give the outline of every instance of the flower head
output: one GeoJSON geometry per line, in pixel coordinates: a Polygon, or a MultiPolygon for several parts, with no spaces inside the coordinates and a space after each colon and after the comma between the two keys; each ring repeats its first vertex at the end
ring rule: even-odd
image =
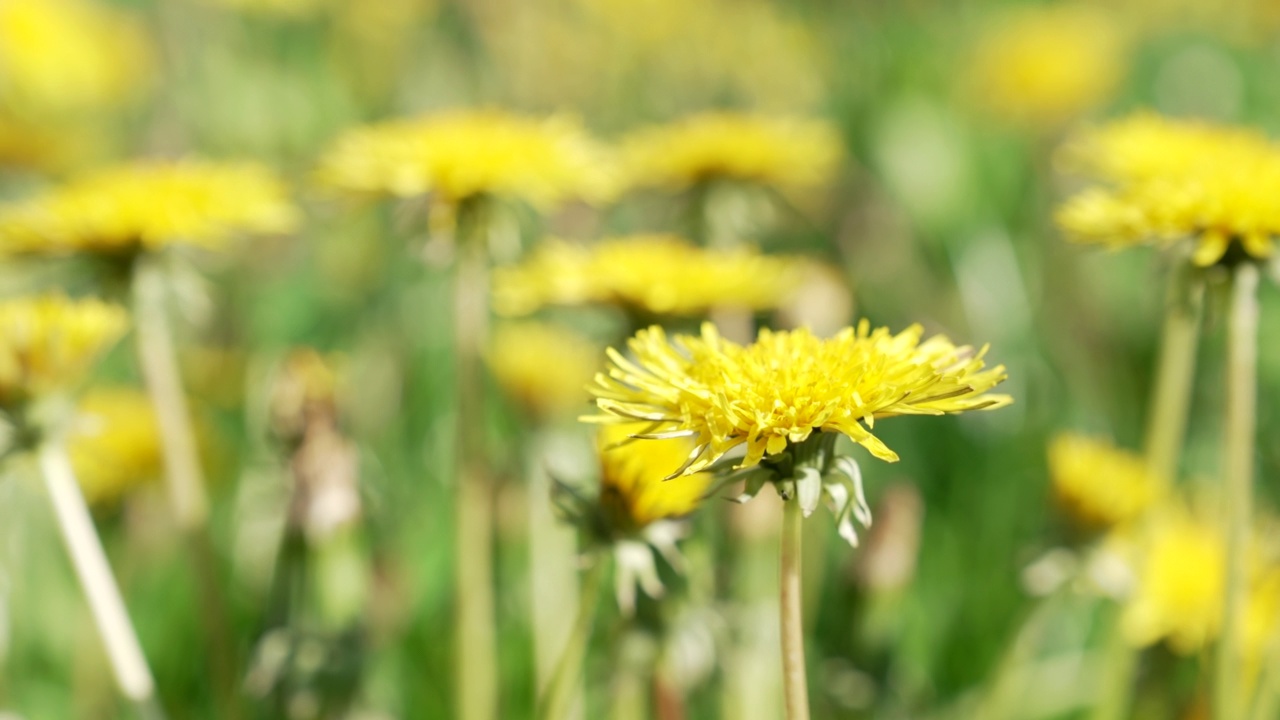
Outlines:
{"type": "Polygon", "coordinates": [[[546,323],[503,323],[496,328],[491,340],[487,359],[490,370],[504,390],[537,416],[552,418],[562,416],[581,407],[589,398],[585,387],[597,368],[601,352],[600,348],[582,336],[565,328],[546,323]]]}
{"type": "Polygon", "coordinates": [[[1003,365],[984,370],[983,351],[956,346],[940,335],[921,342],[922,329],[915,325],[896,335],[881,327],[873,331],[866,320],[825,340],[805,330],[760,332],[756,342],[746,347],[721,338],[713,324],[705,323],[700,336],[676,336],[673,343],[658,326],[641,331],[628,343],[634,360],[610,348],[608,373],[599,373],[590,389],[603,415],[585,419],[598,422],[647,422],[650,429],[637,437],[685,436],[694,438],[695,447],[682,466],[672,467],[672,475],[698,473],[738,446],[746,445],[746,455],[738,468],[757,466],[765,456],[778,455],[817,432],[843,433],[883,460],[896,461],[899,457],[870,432],[876,418],[898,415],[936,415],[1004,406],[1012,400],[1007,396],[987,393],[1007,377],[1003,365]]]}
{"type": "Polygon", "coordinates": [[[731,113],[708,113],[693,116],[671,124],[637,131],[624,140],[624,159],[629,182],[637,186],[650,186],[680,189],[708,180],[737,180],[772,186],[782,190],[807,190],[817,188],[830,181],[836,170],[843,151],[837,131],[827,123],[816,120],[731,113]]]}
{"type": "Polygon", "coordinates": [[[124,309],[92,299],[72,300],[60,295],[0,301],[0,408],[14,408],[30,400],[63,390],[80,381],[101,353],[116,341],[126,331],[127,319],[124,309]]]}
{"type": "Polygon", "coordinates": [[[606,199],[615,191],[610,162],[607,152],[583,130],[578,120],[564,116],[535,119],[494,111],[465,110],[445,112],[416,119],[400,120],[354,129],[340,137],[321,161],[318,172],[321,182],[347,191],[408,197],[430,194],[451,205],[481,195],[497,195],[520,199],[542,207],[573,198],[594,201],[606,199]]]}
{"type": "Polygon", "coordinates": [[[81,400],[67,436],[67,449],[75,472],[87,500],[91,503],[109,502],[117,499],[138,485],[157,479],[162,473],[162,454],[157,423],[149,398],[142,392],[127,388],[103,388],[89,391],[81,400]]]}
{"type": "Polygon", "coordinates": [[[967,68],[968,81],[975,99],[994,115],[1033,127],[1054,128],[1105,102],[1118,84],[1124,65],[1122,40],[1115,28],[1115,20],[1099,10],[1081,5],[1057,5],[1025,9],[1001,17],[980,36],[967,68]]]}
{"type": "Polygon", "coordinates": [[[91,173],[44,195],[0,207],[0,254],[90,252],[129,252],[181,242],[216,248],[235,235],[289,232],[297,223],[298,215],[278,177],[259,165],[186,161],[182,162],[140,162],[91,173]]]}
{"type": "Polygon", "coordinates": [[[0,3],[0,103],[40,114],[68,113],[114,105],[129,98],[147,76],[151,53],[141,29],[134,21],[97,3],[80,0],[6,0],[0,3]]]}
{"type": "Polygon", "coordinates": [[[701,248],[674,235],[641,235],[608,239],[585,246],[554,239],[545,240],[525,262],[494,271],[494,307],[500,314],[522,315],[550,305],[615,304],[647,314],[669,316],[697,316],[719,306],[761,310],[779,307],[802,283],[810,262],[793,257],[767,256],[748,248],[725,250],[701,248]]]}
{"type": "Polygon", "coordinates": [[[1049,468],[1055,494],[1059,501],[1072,516],[1086,525],[1105,528],[1126,523],[1137,518],[1161,497],[1165,489],[1164,482],[1152,474],[1141,457],[1102,440],[1069,433],[1056,436],[1050,443],[1048,452],[1049,468]]]}
{"type": "Polygon", "coordinates": [[[681,518],[690,514],[695,510],[708,490],[711,479],[709,475],[697,474],[667,480],[671,467],[679,467],[694,446],[687,438],[643,442],[630,440],[630,434],[644,431],[644,424],[634,425],[609,425],[602,428],[599,436],[601,475],[600,502],[613,526],[634,532],[661,520],[681,518]]]}
{"type": "Polygon", "coordinates": [[[1102,181],[1069,199],[1056,216],[1059,223],[1075,241],[1119,247],[1142,243],[1170,244],[1188,236],[1195,240],[1194,262],[1205,267],[1220,261],[1234,242],[1251,257],[1268,257],[1280,228],[1280,209],[1273,199],[1280,194],[1280,146],[1257,132],[1196,122],[1171,120],[1148,114],[1141,114],[1083,132],[1064,148],[1064,163],[1102,181]]]}

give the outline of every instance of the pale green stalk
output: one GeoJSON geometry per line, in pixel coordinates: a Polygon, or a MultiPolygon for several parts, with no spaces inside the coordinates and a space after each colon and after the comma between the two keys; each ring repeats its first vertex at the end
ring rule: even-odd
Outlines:
{"type": "Polygon", "coordinates": [[[780,607],[783,678],[786,714],[787,720],[809,720],[809,708],[802,614],[802,513],[798,499],[792,498],[784,503],[784,516],[780,549],[780,607]]]}
{"type": "Polygon", "coordinates": [[[540,700],[537,715],[538,720],[563,720],[571,710],[571,703],[581,676],[592,632],[598,599],[598,594],[605,568],[604,558],[596,557],[581,580],[577,614],[573,630],[566,643],[555,671],[540,700]]]}
{"type": "Polygon", "coordinates": [[[1203,306],[1204,284],[1199,271],[1188,262],[1180,262],[1170,273],[1170,280],[1165,303],[1166,309],[1156,370],[1156,377],[1147,420],[1145,456],[1149,469],[1155,477],[1164,482],[1176,482],[1179,460],[1184,443],[1193,387],[1200,321],[1203,306]]]}

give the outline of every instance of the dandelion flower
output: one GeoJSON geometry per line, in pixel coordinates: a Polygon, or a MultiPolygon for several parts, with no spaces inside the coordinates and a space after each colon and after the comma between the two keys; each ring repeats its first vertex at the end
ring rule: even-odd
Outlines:
{"type": "Polygon", "coordinates": [[[491,340],[487,357],[489,368],[503,389],[523,406],[539,417],[552,418],[563,416],[581,407],[589,398],[585,387],[596,370],[602,351],[596,345],[575,332],[554,325],[530,322],[501,324],[496,329],[491,340]]]}
{"type": "Polygon", "coordinates": [[[967,68],[967,80],[975,100],[993,115],[1034,127],[1054,128],[1107,101],[1120,81],[1125,64],[1123,40],[1115,28],[1115,20],[1100,10],[1078,4],[1026,9],[1001,17],[980,35],[967,68]]]}
{"type": "Polygon", "coordinates": [[[1198,520],[1182,507],[1154,514],[1141,541],[1138,581],[1135,593],[1126,607],[1123,618],[1124,629],[1131,642],[1141,648],[1166,639],[1172,648],[1184,654],[1197,651],[1213,640],[1220,630],[1225,582],[1225,539],[1217,529],[1198,520]]]}
{"type": "Polygon", "coordinates": [[[623,141],[623,152],[628,181],[635,186],[680,189],[706,181],[725,180],[757,183],[786,191],[816,189],[829,182],[837,169],[843,150],[837,131],[828,123],[817,120],[732,113],[705,113],[670,124],[637,131],[623,141]]]}
{"type": "Polygon", "coordinates": [[[600,430],[601,503],[609,517],[614,519],[613,527],[622,528],[629,532],[635,532],[661,520],[681,518],[690,514],[696,509],[709,487],[711,477],[702,473],[666,480],[671,468],[679,466],[689,454],[693,444],[686,438],[642,442],[630,440],[630,434],[643,432],[644,425],[607,425],[600,430]]]}
{"type": "Polygon", "coordinates": [[[608,239],[585,246],[552,239],[543,242],[524,263],[494,270],[494,309],[504,315],[524,315],[545,306],[601,303],[618,305],[643,314],[670,316],[697,316],[717,306],[761,310],[776,308],[801,286],[811,262],[794,257],[766,256],[749,247],[730,250],[704,249],[674,235],[641,235],[608,239]]]}
{"type": "Polygon", "coordinates": [[[101,353],[119,339],[126,329],[127,319],[124,309],[92,299],[72,300],[60,295],[0,301],[0,407],[13,410],[31,400],[64,390],[81,380],[101,353]]]}
{"type": "Polygon", "coordinates": [[[1141,457],[1102,440],[1071,433],[1056,436],[1050,443],[1048,452],[1049,466],[1054,492],[1060,502],[1071,515],[1085,525],[1104,528],[1124,524],[1137,518],[1162,496],[1165,488],[1163,482],[1150,473],[1141,457]]]}
{"type": "Polygon", "coordinates": [[[182,242],[216,249],[235,235],[289,232],[297,225],[298,215],[281,181],[269,170],[259,165],[185,161],[181,162],[140,162],[91,173],[41,196],[0,207],[0,254],[90,252],[123,253],[154,249],[182,242]]]}
{"type": "Polygon", "coordinates": [[[1058,212],[1057,221],[1075,241],[1121,247],[1143,243],[1170,245],[1186,237],[1194,240],[1193,262],[1203,267],[1219,262],[1234,244],[1252,258],[1269,258],[1280,226],[1280,208],[1273,199],[1280,194],[1280,147],[1262,135],[1246,130],[1142,114],[1084,132],[1064,149],[1064,164],[1102,181],[1071,197],[1058,212]]]}
{"type": "Polygon", "coordinates": [[[155,480],[161,476],[163,462],[158,428],[150,400],[143,392],[127,388],[103,388],[89,391],[81,400],[67,436],[67,449],[77,478],[88,502],[94,504],[114,501],[141,484],[155,480]]]}
{"type": "Polygon", "coordinates": [[[78,0],[6,0],[0,3],[0,103],[38,114],[70,113],[119,104],[134,95],[148,75],[151,51],[138,24],[126,16],[95,3],[78,0]]]}
{"type": "Polygon", "coordinates": [[[921,341],[923,329],[917,325],[895,335],[864,320],[855,328],[846,328],[831,339],[820,339],[805,329],[782,331],[761,330],[755,344],[742,346],[722,338],[712,323],[705,323],[699,336],[677,335],[672,342],[658,325],[641,331],[628,343],[634,360],[610,348],[608,373],[598,373],[590,389],[602,414],[586,419],[598,422],[647,422],[650,430],[639,435],[693,437],[696,446],[683,465],[671,468],[673,476],[703,471],[733,449],[746,445],[746,454],[738,468],[756,467],[764,457],[782,454],[791,444],[804,442],[815,432],[842,433],[868,449],[874,456],[893,463],[899,457],[870,432],[876,418],[898,415],[937,415],[1006,406],[1011,398],[987,393],[1007,377],[1003,365],[984,370],[984,352],[956,346],[941,335],[921,341]]]}
{"type": "Polygon", "coordinates": [[[318,174],[322,183],[347,191],[408,197],[431,194],[449,206],[483,194],[517,198],[543,208],[573,198],[594,201],[606,200],[613,192],[614,181],[607,152],[583,130],[578,120],[565,116],[535,119],[494,111],[467,110],[446,112],[409,120],[400,120],[354,129],[340,137],[320,162],[318,174]]]}

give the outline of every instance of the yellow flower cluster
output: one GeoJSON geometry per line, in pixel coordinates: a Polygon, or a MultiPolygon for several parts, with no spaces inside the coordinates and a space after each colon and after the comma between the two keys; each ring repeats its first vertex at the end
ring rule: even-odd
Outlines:
{"type": "Polygon", "coordinates": [[[704,181],[727,180],[753,182],[783,190],[808,190],[820,187],[831,180],[844,151],[836,129],[824,121],[733,113],[704,113],[671,124],[636,131],[624,140],[623,151],[627,180],[632,185],[681,189],[704,181]]]}
{"type": "Polygon", "coordinates": [[[640,235],[607,239],[586,246],[555,239],[544,240],[527,260],[517,265],[497,269],[494,274],[494,308],[503,315],[524,315],[545,306],[602,303],[615,304],[646,313],[669,316],[701,315],[716,306],[763,310],[779,307],[801,285],[811,262],[793,257],[767,256],[752,248],[722,250],[702,248],[672,235],[640,235]]]}
{"type": "Polygon", "coordinates": [[[682,464],[694,446],[687,438],[650,441],[630,441],[629,435],[644,431],[644,425],[619,425],[601,427],[598,441],[601,467],[601,503],[607,517],[620,521],[631,531],[637,531],[660,520],[684,517],[695,510],[708,490],[712,478],[705,473],[665,480],[671,469],[682,464]]]}
{"type": "Polygon", "coordinates": [[[975,101],[994,115],[1037,128],[1054,128],[1105,102],[1119,83],[1124,65],[1124,43],[1115,28],[1115,19],[1098,9],[1081,5],[1055,5],[1025,8],[1001,17],[980,35],[967,69],[967,80],[975,101]]]}
{"type": "Polygon", "coordinates": [[[598,366],[601,349],[575,332],[552,324],[532,323],[504,323],[495,329],[487,355],[488,364],[494,376],[506,392],[536,415],[553,418],[568,414],[584,405],[589,398],[585,388],[598,366]]]}
{"type": "Polygon", "coordinates": [[[67,436],[67,451],[87,501],[91,503],[112,502],[139,485],[160,478],[162,471],[162,453],[157,422],[149,399],[143,392],[126,388],[103,388],[89,391],[82,399],[67,436]]]}
{"type": "Polygon", "coordinates": [[[140,27],[129,18],[95,3],[78,0],[4,0],[0,5],[0,105],[38,114],[63,113],[113,105],[129,99],[148,76],[151,50],[140,27]]]}
{"type": "Polygon", "coordinates": [[[1103,185],[1091,186],[1070,199],[1058,212],[1058,223],[1077,241],[1117,247],[1149,242],[1169,244],[1188,237],[1195,239],[1194,263],[1205,267],[1220,260],[1234,241],[1251,257],[1267,258],[1280,227],[1280,207],[1274,200],[1280,193],[1280,146],[1257,132],[1190,121],[1171,120],[1150,114],[1140,114],[1080,133],[1064,150],[1064,163],[1102,181],[1103,185]]]}
{"type": "Polygon", "coordinates": [[[138,162],[91,173],[41,196],[0,207],[0,254],[91,252],[131,252],[180,242],[216,248],[236,234],[279,233],[291,231],[300,219],[283,184],[272,171],[259,165],[185,161],[181,162],[138,162]]]}
{"type": "Polygon", "coordinates": [[[731,450],[745,444],[747,453],[739,468],[751,467],[820,431],[843,433],[883,460],[894,462],[899,457],[870,432],[876,418],[900,415],[936,415],[1005,406],[1012,401],[1008,396],[987,393],[1007,377],[1003,365],[984,370],[984,352],[956,346],[940,335],[921,341],[922,329],[917,325],[895,335],[885,328],[872,330],[867,320],[828,339],[819,339],[805,329],[777,332],[762,329],[755,343],[744,347],[722,338],[711,323],[704,324],[700,336],[677,336],[673,343],[658,325],[641,331],[628,343],[634,360],[610,348],[608,374],[598,373],[590,389],[605,414],[585,419],[597,422],[649,422],[648,436],[685,436],[694,438],[696,446],[683,465],[670,468],[675,475],[702,471],[731,450]]]}
{"type": "Polygon", "coordinates": [[[1049,468],[1055,494],[1058,500],[1071,515],[1085,525],[1103,528],[1124,524],[1137,518],[1163,496],[1165,483],[1150,473],[1141,457],[1102,440],[1069,433],[1056,436],[1051,442],[1048,451],[1049,468]]]}
{"type": "Polygon", "coordinates": [[[78,382],[102,352],[119,339],[126,329],[127,319],[124,309],[92,299],[72,300],[60,295],[0,301],[0,407],[13,408],[31,400],[63,390],[78,382]]]}
{"type": "Polygon", "coordinates": [[[321,161],[317,174],[324,184],[352,192],[390,194],[401,198],[433,193],[446,203],[455,204],[480,195],[495,195],[520,199],[538,206],[549,206],[568,199],[599,201],[609,198],[616,190],[614,164],[606,150],[585,132],[578,120],[563,115],[538,120],[497,111],[460,110],[357,128],[340,137],[321,161]]]}
{"type": "Polygon", "coordinates": [[[1138,580],[1134,595],[1126,607],[1123,619],[1126,636],[1136,645],[1144,647],[1166,639],[1172,648],[1183,653],[1191,653],[1203,647],[1218,634],[1222,617],[1222,606],[1225,587],[1225,540],[1217,529],[1193,517],[1185,508],[1172,507],[1152,516],[1141,540],[1138,580]]]}

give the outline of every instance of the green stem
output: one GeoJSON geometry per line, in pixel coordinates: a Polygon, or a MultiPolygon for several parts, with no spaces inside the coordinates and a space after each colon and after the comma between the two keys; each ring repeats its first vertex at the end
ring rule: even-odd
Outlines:
{"type": "Polygon", "coordinates": [[[599,589],[605,569],[604,558],[594,558],[591,565],[585,572],[581,582],[577,616],[572,632],[567,641],[556,668],[539,704],[537,716],[540,720],[564,720],[570,711],[575,688],[581,675],[593,627],[599,589]]]}
{"type": "Polygon", "coordinates": [[[1231,283],[1231,299],[1227,345],[1226,392],[1223,453],[1224,527],[1227,534],[1226,553],[1226,582],[1214,699],[1214,720],[1239,720],[1245,715],[1241,687],[1243,671],[1241,648],[1242,625],[1246,609],[1248,574],[1248,545],[1251,527],[1253,478],[1253,461],[1256,427],[1258,300],[1259,269],[1251,262],[1242,262],[1234,268],[1231,283]]]}
{"type": "Polygon", "coordinates": [[[1204,286],[1199,270],[1184,262],[1171,271],[1155,383],[1147,420],[1146,439],[1146,460],[1151,473],[1164,483],[1176,480],[1179,459],[1184,442],[1189,408],[1193,386],[1200,320],[1203,306],[1204,286]]]}
{"type": "Polygon", "coordinates": [[[1091,715],[1091,720],[1125,720],[1130,717],[1135,677],[1138,666],[1139,652],[1127,640],[1121,626],[1122,609],[1116,606],[1110,630],[1110,635],[1101,667],[1103,675],[1101,679],[1100,698],[1091,715]]]}
{"type": "Polygon", "coordinates": [[[781,636],[784,693],[787,720],[809,720],[809,710],[802,616],[801,552],[802,534],[801,509],[798,499],[792,498],[784,503],[784,515],[781,541],[780,566],[780,602],[781,636]]]}

